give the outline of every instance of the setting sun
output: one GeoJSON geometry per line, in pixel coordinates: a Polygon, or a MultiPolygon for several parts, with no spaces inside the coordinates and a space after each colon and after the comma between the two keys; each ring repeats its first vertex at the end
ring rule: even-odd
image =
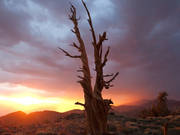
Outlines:
{"type": "Polygon", "coordinates": [[[0,83],[0,86],[2,89],[3,90],[1,95],[0,98],[1,111],[2,115],[4,111],[8,111],[9,112],[17,110],[23,111],[27,113],[29,113],[35,111],[48,110],[46,109],[58,111],[59,112],[64,112],[73,109],[82,109],[82,107],[74,105],[74,104],[76,100],[75,99],[71,99],[61,96],[50,96],[51,94],[51,92],[46,92],[48,91],[32,88],[31,88],[18,84],[14,85],[7,83],[0,83]],[[3,91],[7,91],[9,90],[13,90],[14,92],[14,94],[6,95],[8,94],[3,94],[3,91]]]}
{"type": "Polygon", "coordinates": [[[26,106],[34,104],[38,104],[43,103],[43,100],[41,100],[31,97],[25,97],[23,98],[15,99],[15,102],[19,103],[26,106]]]}
{"type": "Polygon", "coordinates": [[[11,109],[14,108],[14,110],[20,110],[25,112],[28,113],[39,110],[47,110],[45,109],[54,110],[60,112],[64,112],[75,108],[76,109],[81,109],[81,107],[74,105],[74,101],[69,99],[64,99],[52,97],[50,98],[46,97],[30,96],[17,96],[13,95],[12,97],[6,96],[0,96],[0,102],[1,106],[11,106],[11,109]]]}

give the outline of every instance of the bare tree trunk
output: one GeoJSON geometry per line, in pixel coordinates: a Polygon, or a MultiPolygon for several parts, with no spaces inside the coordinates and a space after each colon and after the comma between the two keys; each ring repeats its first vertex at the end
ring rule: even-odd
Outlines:
{"type": "Polygon", "coordinates": [[[77,102],[74,104],[83,105],[85,108],[86,117],[88,126],[88,132],[92,135],[102,135],[107,134],[107,118],[108,112],[110,108],[110,104],[112,104],[112,101],[110,100],[105,100],[101,99],[101,100],[94,97],[90,98],[85,98],[85,104],[84,104],[77,102]]]}
{"type": "Polygon", "coordinates": [[[87,121],[89,126],[89,130],[91,134],[92,135],[102,135],[106,133],[107,133],[107,111],[105,109],[104,105],[103,100],[101,100],[93,98],[93,99],[86,104],[87,105],[85,109],[87,114],[87,121]]]}
{"type": "Polygon", "coordinates": [[[78,70],[78,72],[82,72],[83,76],[77,76],[81,79],[78,82],[80,83],[83,89],[85,102],[84,104],[77,102],[75,104],[84,106],[88,125],[88,129],[91,135],[105,135],[107,132],[107,120],[108,112],[110,108],[110,104],[114,104],[113,103],[110,99],[103,99],[102,96],[102,92],[103,88],[110,89],[108,88],[112,87],[111,82],[116,78],[119,73],[114,74],[110,74],[104,75],[103,73],[103,69],[105,66],[107,62],[107,58],[110,50],[110,46],[105,53],[104,57],[102,59],[102,52],[103,48],[102,43],[106,40],[107,40],[106,36],[106,32],[105,32],[101,35],[99,35],[99,37],[98,41],[97,41],[90,14],[90,13],[84,1],[82,0],[81,0],[84,7],[85,7],[88,17],[88,21],[93,40],[92,45],[94,49],[94,56],[95,66],[96,78],[94,88],[92,88],[91,79],[91,75],[88,62],[88,59],[83,39],[82,39],[80,31],[78,25],[78,20],[76,16],[76,9],[72,4],[70,10],[71,14],[69,16],[70,20],[73,22],[74,26],[75,27],[71,30],[75,35],[79,43],[79,45],[73,42],[72,46],[77,49],[80,53],[80,55],[72,55],[63,49],[59,48],[60,49],[64,52],[66,56],[73,58],[77,58],[81,60],[82,66],[83,67],[78,70]],[[105,80],[105,78],[109,78],[107,77],[112,77],[108,80],[105,80]]]}
{"type": "Polygon", "coordinates": [[[165,123],[163,126],[163,135],[167,135],[168,127],[168,123],[165,123]]]}

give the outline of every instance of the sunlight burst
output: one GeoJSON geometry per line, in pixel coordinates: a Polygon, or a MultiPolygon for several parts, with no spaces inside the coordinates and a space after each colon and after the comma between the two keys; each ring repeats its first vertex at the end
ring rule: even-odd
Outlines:
{"type": "Polygon", "coordinates": [[[24,105],[25,106],[37,104],[56,104],[61,102],[61,100],[59,99],[47,99],[49,98],[45,99],[37,98],[28,96],[24,97],[10,97],[0,96],[0,101],[6,101],[6,103],[11,102],[18,104],[24,105]]]}

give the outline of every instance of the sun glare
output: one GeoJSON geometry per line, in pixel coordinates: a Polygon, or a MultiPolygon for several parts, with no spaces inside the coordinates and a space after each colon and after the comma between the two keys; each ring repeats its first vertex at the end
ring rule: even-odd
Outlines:
{"type": "MultiPolygon", "coordinates": [[[[51,95],[45,91],[47,90],[42,90],[31,88],[26,87],[18,84],[19,85],[13,85],[5,83],[3,85],[1,82],[0,87],[1,89],[5,91],[7,91],[11,90],[12,94],[9,95],[5,94],[0,95],[0,105],[3,106],[4,106],[5,110],[10,110],[10,112],[13,111],[23,111],[27,113],[33,112],[33,111],[52,110],[60,112],[64,112],[73,109],[82,109],[80,106],[74,105],[75,101],[77,101],[76,99],[72,99],[66,98],[62,96],[58,96],[58,95],[50,97],[46,95],[51,95]]],[[[3,109],[2,107],[1,110],[3,109]]]]}
{"type": "Polygon", "coordinates": [[[38,104],[42,102],[41,100],[31,97],[25,97],[23,98],[15,99],[15,101],[23,105],[27,105],[38,104]]]}
{"type": "Polygon", "coordinates": [[[29,96],[25,97],[13,98],[11,100],[19,104],[26,106],[38,104],[42,104],[46,103],[47,104],[58,103],[59,101],[52,100],[40,99],[33,97],[27,97],[29,96]]]}
{"type": "Polygon", "coordinates": [[[63,101],[59,100],[61,99],[55,99],[57,98],[52,99],[46,98],[48,99],[44,99],[39,97],[40,98],[36,97],[32,97],[28,96],[22,97],[17,97],[13,96],[13,97],[0,96],[0,101],[4,101],[4,103],[10,103],[22,105],[25,106],[36,105],[40,104],[38,105],[47,104],[57,104],[63,101]]]}
{"type": "Polygon", "coordinates": [[[0,97],[0,104],[7,106],[8,106],[12,109],[17,111],[19,110],[23,111],[27,113],[35,111],[46,110],[52,110],[62,112],[67,111],[73,109],[83,109],[78,106],[75,106],[73,100],[63,99],[54,97],[54,98],[36,97],[31,96],[19,97],[11,96],[13,97],[1,96],[0,97]]]}

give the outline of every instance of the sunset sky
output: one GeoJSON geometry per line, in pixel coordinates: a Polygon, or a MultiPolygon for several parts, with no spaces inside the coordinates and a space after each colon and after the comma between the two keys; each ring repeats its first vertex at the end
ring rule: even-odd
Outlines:
{"type": "MultiPolygon", "coordinates": [[[[53,110],[63,112],[71,109],[80,108],[73,103],[79,101],[83,102],[83,95],[81,87],[77,82],[77,74],[76,70],[80,67],[80,62],[76,60],[65,57],[63,53],[57,49],[59,47],[66,49],[73,53],[77,53],[69,45],[76,40],[74,36],[70,30],[73,26],[71,22],[68,18],[69,8],[69,2],[73,3],[77,8],[78,14],[81,18],[79,25],[88,52],[89,60],[92,72],[94,67],[93,62],[93,56],[91,42],[91,37],[87,20],[87,16],[83,7],[79,0],[0,0],[0,56],[1,60],[0,69],[0,115],[19,110],[30,112],[40,110],[53,110]]],[[[120,74],[114,82],[114,87],[109,90],[104,90],[103,94],[105,98],[110,98],[114,101],[115,105],[120,105],[143,99],[148,99],[155,98],[159,91],[167,91],[169,94],[169,98],[180,99],[180,0],[86,0],[86,2],[92,15],[92,19],[94,23],[95,30],[98,34],[107,31],[107,35],[109,40],[105,42],[105,48],[110,45],[111,49],[111,53],[109,57],[109,61],[105,70],[108,73],[119,71],[120,74]]]]}

